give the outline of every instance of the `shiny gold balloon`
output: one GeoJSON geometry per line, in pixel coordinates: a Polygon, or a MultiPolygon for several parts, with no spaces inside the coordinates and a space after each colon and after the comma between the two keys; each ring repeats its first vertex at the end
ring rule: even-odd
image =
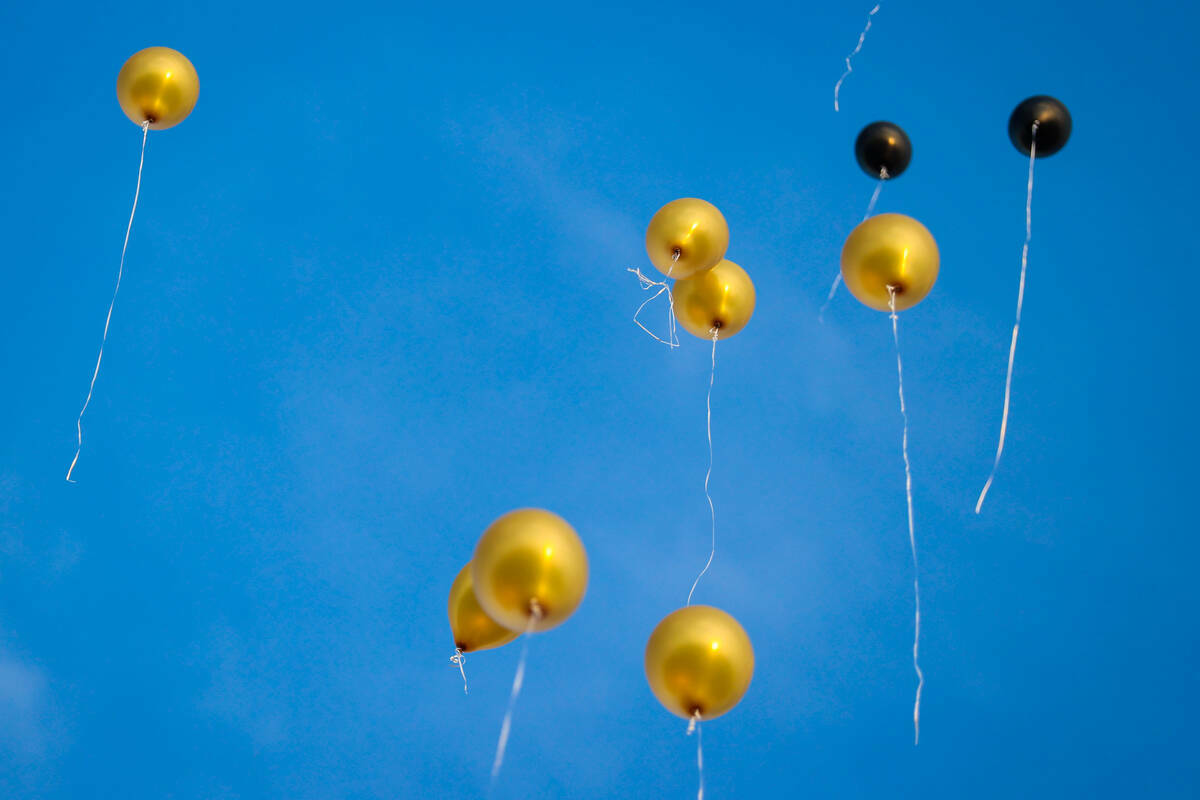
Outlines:
{"type": "Polygon", "coordinates": [[[651,220],[646,233],[646,248],[650,260],[659,271],[672,279],[684,279],[714,267],[723,258],[729,243],[729,233],[727,223],[720,211],[712,204],[698,198],[681,198],[668,203],[657,211],[651,220]]]}
{"type": "Polygon", "coordinates": [[[718,338],[726,339],[743,329],[753,314],[756,298],[754,285],[746,272],[737,264],[728,260],[723,260],[711,269],[675,283],[673,290],[675,313],[680,324],[692,334],[706,340],[713,339],[713,328],[717,329],[718,338]]]}
{"type": "Polygon", "coordinates": [[[448,608],[450,624],[456,648],[466,653],[499,647],[517,638],[517,633],[501,626],[484,612],[474,592],[470,563],[457,574],[450,590],[448,608]]]}
{"type": "Polygon", "coordinates": [[[645,651],[645,673],[654,695],[672,713],[689,720],[698,711],[702,719],[709,720],[724,714],[738,704],[750,685],[754,669],[754,652],[749,637],[739,623],[729,614],[712,606],[694,605],[677,610],[663,619],[651,634],[645,651]]]}
{"type": "Polygon", "coordinates": [[[562,517],[545,510],[528,508],[509,512],[492,523],[478,541],[471,564],[476,596],[485,612],[504,627],[521,632],[528,629],[536,607],[541,616],[532,624],[531,631],[544,631],[558,626],[572,614],[581,602],[587,587],[589,571],[585,548],[574,530],[562,517]]]}
{"type": "Polygon", "coordinates": [[[138,52],[129,58],[120,71],[117,81],[117,95],[122,110],[136,124],[141,125],[148,120],[150,129],[161,130],[175,126],[190,114],[198,99],[199,85],[198,76],[191,62],[179,52],[167,47],[149,47],[138,52]]]}
{"type": "Polygon", "coordinates": [[[841,257],[841,271],[844,282],[853,295],[866,306],[881,311],[889,311],[889,286],[894,287],[896,311],[914,307],[929,293],[936,281],[939,270],[939,252],[933,236],[919,221],[901,214],[887,213],[872,217],[856,227],[845,242],[841,257]]]}

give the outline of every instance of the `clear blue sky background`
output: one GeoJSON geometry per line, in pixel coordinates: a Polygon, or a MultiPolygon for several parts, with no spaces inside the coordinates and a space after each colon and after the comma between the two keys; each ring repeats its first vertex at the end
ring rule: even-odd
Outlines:
{"type": "Polygon", "coordinates": [[[1188,797],[1196,795],[1197,650],[1195,361],[1196,12],[1177,2],[884,3],[834,115],[831,88],[873,2],[668,5],[301,3],[268,12],[239,4],[9,4],[0,12],[5,306],[0,333],[0,797],[379,798],[482,796],[517,654],[515,646],[469,658],[470,696],[451,665],[445,594],[486,524],[511,507],[545,505],[573,521],[591,554],[588,598],[567,625],[535,639],[498,797],[693,797],[694,742],[652,696],[641,673],[644,642],[658,619],[679,606],[708,551],[704,419],[709,348],[697,338],[671,353],[632,326],[646,221],[664,201],[690,194],[715,201],[732,228],[730,255],[753,275],[760,300],[751,326],[719,348],[713,407],[718,553],[696,600],[729,609],[753,637],[759,669],[741,706],[704,728],[709,797],[1188,797]],[[840,294],[821,326],[816,313],[872,188],[851,155],[857,130],[880,117],[901,123],[916,145],[911,169],[883,191],[879,207],[923,220],[941,244],[942,276],[928,301],[901,316],[923,594],[926,686],[921,747],[911,746],[912,598],[892,342],[887,318],[840,294]],[[152,43],[177,47],[195,62],[203,86],[196,112],[178,128],[152,135],[126,273],[73,487],[63,481],[115,271],[135,178],[139,134],[114,100],[115,74],[129,54],[152,43]],[[971,512],[994,451],[1022,237],[1026,162],[1007,141],[1006,120],[1016,102],[1041,91],[1063,98],[1076,127],[1066,150],[1038,165],[1028,292],[1007,455],[983,516],[971,512]]]}

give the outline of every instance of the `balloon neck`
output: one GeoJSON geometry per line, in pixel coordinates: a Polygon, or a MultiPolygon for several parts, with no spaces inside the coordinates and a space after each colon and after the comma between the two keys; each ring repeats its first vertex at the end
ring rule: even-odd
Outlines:
{"type": "Polygon", "coordinates": [[[541,621],[545,615],[544,609],[538,599],[535,597],[530,599],[529,604],[529,610],[532,621],[537,622],[541,621]]]}

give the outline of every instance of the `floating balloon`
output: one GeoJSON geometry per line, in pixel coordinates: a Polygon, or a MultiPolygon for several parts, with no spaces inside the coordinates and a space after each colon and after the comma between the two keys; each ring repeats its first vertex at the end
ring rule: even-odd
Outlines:
{"type": "Polygon", "coordinates": [[[82,449],[82,419],[92,399],[123,274],[123,269],[140,191],[148,133],[150,129],[164,129],[176,125],[190,113],[198,96],[198,75],[189,60],[177,51],[163,47],[151,47],[138,52],[129,58],[119,73],[117,81],[118,101],[126,115],[141,128],[143,136],[134,198],[121,253],[115,288],[106,317],[97,360],[86,397],[77,418],[77,447],[65,479],[70,483],[82,449]]]}
{"type": "Polygon", "coordinates": [[[513,631],[546,631],[559,625],[573,613],[583,599],[588,581],[589,569],[585,548],[574,530],[562,517],[545,510],[528,508],[509,512],[493,522],[478,541],[471,564],[471,572],[476,595],[483,610],[498,623],[513,631]]]}
{"type": "Polygon", "coordinates": [[[162,130],[175,126],[189,115],[198,100],[199,84],[197,72],[189,60],[178,51],[165,47],[149,47],[138,52],[129,58],[120,71],[117,81],[117,94],[122,110],[138,126],[148,122],[151,129],[162,130]]]}
{"type": "Polygon", "coordinates": [[[1032,204],[1035,160],[1059,152],[1068,140],[1072,127],[1071,117],[1064,104],[1050,96],[1038,95],[1021,102],[1010,115],[1008,128],[1010,139],[1018,151],[1029,156],[1025,213],[1025,235],[1021,255],[1021,265],[1014,323],[1012,331],[1006,376],[1003,408],[997,450],[994,457],[993,466],[977,500],[974,512],[978,515],[995,478],[1004,448],[1011,396],[1013,370],[1024,298],[1029,249],[1032,235],[1032,204]]]}
{"type": "Polygon", "coordinates": [[[929,231],[919,222],[909,216],[888,213],[867,219],[852,231],[843,248],[841,259],[841,275],[853,295],[870,308],[889,312],[896,353],[899,404],[903,423],[902,442],[908,529],[913,568],[915,609],[913,663],[918,681],[914,705],[914,743],[919,742],[919,720],[923,675],[919,663],[920,613],[919,575],[915,534],[911,467],[908,450],[908,417],[904,391],[902,360],[898,330],[897,312],[917,304],[929,293],[937,279],[939,268],[939,255],[936,243],[929,231]]]}
{"type": "MultiPolygon", "coordinates": [[[[866,174],[877,180],[862,221],[866,222],[872,216],[885,181],[898,177],[907,167],[911,160],[912,148],[909,138],[900,127],[891,122],[879,121],[870,124],[863,128],[855,141],[855,154],[857,162],[866,174]]],[[[840,270],[835,276],[826,299],[819,310],[818,317],[822,323],[825,312],[835,296],[843,275],[840,270]]]]}
{"type": "Polygon", "coordinates": [[[754,286],[748,274],[737,264],[728,260],[723,260],[711,269],[689,278],[677,281],[674,286],[675,309],[679,322],[687,331],[700,338],[710,340],[714,338],[727,339],[743,329],[753,314],[756,298],[754,286]]]}
{"type": "Polygon", "coordinates": [[[1045,157],[1055,154],[1064,147],[1072,132],[1072,118],[1065,105],[1055,98],[1045,95],[1038,95],[1024,100],[1013,110],[1008,123],[1009,137],[1015,147],[1024,155],[1031,155],[1034,139],[1036,135],[1036,157],[1045,157]],[[1033,124],[1037,123],[1035,135],[1033,124]]]}
{"type": "Polygon", "coordinates": [[[450,589],[448,605],[449,620],[456,648],[465,653],[497,648],[514,640],[519,634],[500,625],[485,613],[475,594],[471,574],[471,565],[467,564],[460,570],[450,589]]]}
{"type": "Polygon", "coordinates": [[[682,608],[668,615],[656,626],[647,643],[645,654],[645,673],[654,695],[667,710],[685,719],[711,720],[726,713],[738,704],[749,687],[754,672],[754,652],[749,637],[737,620],[722,610],[707,605],[694,605],[682,608]]]}
{"type": "Polygon", "coordinates": [[[728,226],[721,212],[709,202],[695,198],[681,198],[666,204],[655,213],[646,231],[646,250],[651,261],[660,272],[672,279],[685,279],[716,266],[724,256],[729,242],[728,226]]]}
{"type": "Polygon", "coordinates": [[[864,127],[855,141],[855,155],[859,165],[868,176],[883,180],[894,179],[904,172],[912,158],[912,147],[909,138],[901,128],[893,123],[879,120],[864,127]]]}
{"type": "Polygon", "coordinates": [[[939,268],[939,253],[935,240],[928,230],[915,219],[901,214],[888,213],[872,217],[855,228],[845,242],[841,257],[842,277],[851,293],[866,306],[880,311],[903,310],[913,307],[929,293],[937,279],[939,268]]]}
{"type": "MultiPolygon", "coordinates": [[[[586,591],[589,570],[585,548],[574,530],[562,517],[545,510],[527,507],[507,513],[491,524],[478,541],[470,567],[476,596],[486,614],[508,629],[527,634],[556,627],[568,618],[579,605],[586,591]]],[[[514,709],[523,684],[530,636],[524,636],[507,709],[502,723],[491,774],[493,787],[503,763],[514,709]]]]}

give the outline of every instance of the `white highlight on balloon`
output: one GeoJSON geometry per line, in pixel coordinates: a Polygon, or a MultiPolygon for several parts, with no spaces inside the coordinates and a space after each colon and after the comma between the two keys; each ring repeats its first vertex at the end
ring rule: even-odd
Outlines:
{"type": "Polygon", "coordinates": [[[853,70],[851,63],[851,59],[860,52],[863,46],[866,36],[870,29],[872,24],[872,18],[879,10],[881,4],[876,4],[873,9],[869,12],[866,25],[862,32],[853,51],[845,58],[845,63],[846,69],[835,85],[834,90],[834,104],[835,112],[839,112],[839,95],[841,86],[853,70]]]}
{"type": "Polygon", "coordinates": [[[101,363],[113,312],[123,274],[123,269],[133,221],[139,197],[148,131],[150,122],[145,120],[142,124],[143,134],[135,194],[122,250],[116,284],[107,314],[97,360],[86,398],[77,418],[77,449],[67,472],[66,481],[73,483],[72,474],[79,458],[82,446],[82,418],[92,398],[101,363]]]}
{"type": "Polygon", "coordinates": [[[710,554],[706,563],[694,582],[689,592],[686,605],[690,606],[693,595],[701,579],[709,569],[715,556],[715,510],[709,490],[713,464],[713,451],[711,427],[711,399],[713,386],[715,379],[715,355],[719,333],[719,329],[715,327],[711,329],[712,335],[712,352],[710,380],[706,402],[707,421],[708,461],[708,468],[704,483],[704,489],[706,498],[710,507],[711,525],[711,547],[710,554]]]}
{"type": "Polygon", "coordinates": [[[1031,209],[1034,181],[1034,167],[1036,155],[1036,134],[1039,123],[1035,120],[1032,125],[1032,135],[1027,185],[1027,199],[1025,211],[1025,237],[1022,251],[1019,287],[1014,326],[1012,332],[1008,362],[1001,424],[998,445],[992,469],[977,501],[974,513],[979,514],[988,492],[994,480],[1002,455],[1005,442],[1010,403],[1013,370],[1025,290],[1028,252],[1031,240],[1031,209]]]}
{"type": "Polygon", "coordinates": [[[919,576],[917,553],[915,541],[911,470],[908,452],[908,418],[904,396],[902,364],[898,334],[898,325],[895,304],[895,287],[888,285],[890,316],[897,357],[898,391],[901,412],[903,420],[902,452],[905,469],[906,485],[907,518],[912,558],[915,605],[915,624],[913,648],[913,664],[918,680],[913,712],[914,732],[914,745],[919,744],[919,725],[920,703],[924,680],[919,663],[920,612],[919,576]]]}

